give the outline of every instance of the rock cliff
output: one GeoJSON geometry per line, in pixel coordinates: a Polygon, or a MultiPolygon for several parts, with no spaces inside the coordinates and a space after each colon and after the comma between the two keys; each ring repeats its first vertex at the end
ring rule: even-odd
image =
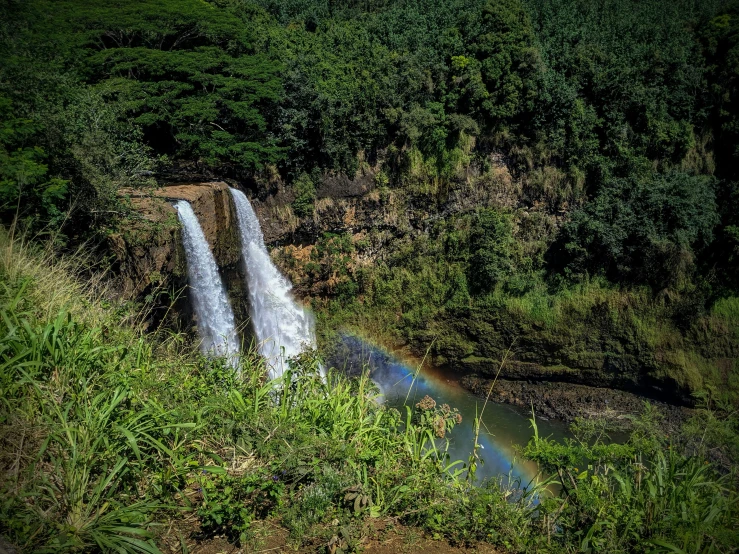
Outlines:
{"type": "MultiPolygon", "coordinates": [[[[706,316],[695,328],[685,332],[671,326],[667,307],[637,295],[596,293],[579,304],[562,303],[560,318],[553,322],[538,319],[514,304],[479,305],[474,303],[447,309],[442,303],[427,306],[437,315],[424,321],[405,325],[403,308],[390,313],[372,309],[373,298],[363,299],[364,277],[386,262],[402,266],[397,253],[413,257],[416,245],[432,239],[435,222],[489,206],[512,214],[514,239],[528,252],[536,252],[555,232],[567,213],[547,205],[527,190],[525,181],[512,175],[501,158],[491,157],[488,173],[468,176],[446,189],[433,189],[427,181],[398,187],[383,186],[380,172],[371,168],[350,179],[327,174],[317,181],[311,213],[298,218],[294,211],[295,193],[276,178],[253,188],[258,191],[254,203],[275,263],[291,279],[298,295],[327,305],[327,312],[343,310],[356,296],[358,315],[347,321],[389,346],[404,347],[419,358],[427,354],[435,365],[485,376],[494,376],[510,345],[514,346],[500,376],[509,380],[574,383],[627,390],[676,403],[692,404],[692,392],[706,386],[727,386],[739,365],[739,333],[706,316]],[[711,325],[711,335],[699,334],[700,326],[711,325]],[[660,317],[661,326],[647,322],[660,317]],[[330,300],[347,298],[330,307],[330,300]],[[648,310],[661,309],[660,315],[648,310]]],[[[401,288],[392,293],[403,298],[409,292],[401,288]]]]}
{"type": "MultiPolygon", "coordinates": [[[[510,345],[515,345],[499,377],[516,381],[552,381],[624,389],[680,403],[691,403],[690,394],[705,384],[727,383],[739,360],[736,330],[715,327],[710,340],[673,330],[656,338],[643,330],[638,300],[617,296],[614,302],[605,297],[581,307],[569,307],[559,324],[536,320],[519,309],[470,305],[457,309],[442,309],[425,324],[393,334],[389,331],[405,314],[378,311],[361,315],[379,332],[377,338],[421,356],[428,354],[435,365],[493,377],[510,345]]],[[[513,213],[515,239],[534,248],[557,230],[563,213],[526,198],[523,182],[514,179],[501,159],[491,159],[491,171],[442,190],[386,187],[376,169],[366,168],[352,179],[327,173],[316,182],[310,213],[297,216],[295,187],[286,187],[276,173],[250,185],[250,196],[275,263],[294,285],[297,297],[315,299],[319,304],[341,296],[350,286],[349,298],[355,295],[364,274],[401,248],[410,257],[417,239],[427,240],[435,222],[447,217],[473,211],[482,206],[492,206],[513,213]]],[[[174,183],[147,195],[128,193],[135,217],[129,227],[110,236],[120,279],[120,292],[126,296],[153,300],[153,321],[158,321],[157,310],[164,312],[187,283],[185,262],[173,200],[187,200],[192,204],[221,269],[241,329],[248,329],[248,307],[240,260],[240,243],[232,200],[225,182],[205,183],[174,183]]],[[[179,303],[177,313],[192,325],[187,303],[179,303]]],[[[358,306],[365,306],[360,294],[358,306]]]]}
{"type": "Polygon", "coordinates": [[[243,290],[240,240],[236,223],[236,214],[226,182],[204,183],[177,183],[165,186],[148,193],[126,190],[121,193],[122,201],[131,203],[132,215],[122,229],[110,235],[109,243],[115,258],[114,269],[118,282],[118,293],[125,298],[144,300],[153,305],[151,323],[158,322],[173,302],[177,306],[177,314],[182,322],[187,323],[191,318],[189,306],[182,298],[187,282],[187,267],[180,234],[180,227],[173,203],[184,199],[191,204],[214,254],[230,296],[235,315],[244,328],[248,315],[247,296],[243,290]]]}

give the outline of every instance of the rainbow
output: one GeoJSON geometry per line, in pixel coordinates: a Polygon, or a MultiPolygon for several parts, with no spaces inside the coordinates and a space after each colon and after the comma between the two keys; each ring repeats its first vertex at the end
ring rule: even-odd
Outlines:
{"type": "MultiPolygon", "coordinates": [[[[466,463],[472,450],[474,438],[473,422],[482,408],[484,400],[465,390],[459,383],[460,375],[434,367],[430,364],[400,356],[367,339],[354,334],[343,334],[337,353],[332,360],[332,365],[354,375],[367,368],[388,404],[397,408],[407,404],[412,406],[427,394],[439,404],[445,403],[459,410],[463,420],[449,435],[449,453],[452,461],[458,459],[466,463]]],[[[503,404],[489,403],[485,408],[479,443],[482,447],[477,453],[484,463],[478,468],[476,477],[480,480],[502,478],[504,483],[523,488],[538,477],[538,469],[535,463],[523,460],[515,454],[517,446],[523,446],[533,434],[528,417],[516,408],[503,404]]],[[[567,431],[563,423],[536,421],[541,434],[561,436],[567,431]]]]}

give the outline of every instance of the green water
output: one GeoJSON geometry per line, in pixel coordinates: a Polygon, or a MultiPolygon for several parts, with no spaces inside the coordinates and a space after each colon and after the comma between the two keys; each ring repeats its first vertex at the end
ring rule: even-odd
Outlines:
{"type": "MultiPolygon", "coordinates": [[[[407,404],[413,406],[427,394],[439,404],[448,404],[462,414],[462,423],[448,434],[450,459],[468,461],[474,442],[473,421],[483,408],[484,399],[470,393],[458,383],[462,375],[432,367],[427,363],[422,364],[406,362],[374,345],[353,336],[343,338],[343,356],[337,365],[354,373],[368,367],[371,376],[381,390],[384,403],[397,408],[403,408],[407,398],[407,404]],[[414,380],[419,365],[420,370],[414,380]]],[[[478,451],[483,463],[477,470],[477,479],[483,479],[503,476],[519,482],[521,486],[525,486],[538,475],[536,465],[521,459],[516,454],[516,446],[524,446],[533,434],[530,422],[531,415],[518,407],[491,402],[484,409],[479,443],[483,447],[478,451]]],[[[537,419],[540,436],[566,437],[568,433],[565,422],[537,419]]]]}

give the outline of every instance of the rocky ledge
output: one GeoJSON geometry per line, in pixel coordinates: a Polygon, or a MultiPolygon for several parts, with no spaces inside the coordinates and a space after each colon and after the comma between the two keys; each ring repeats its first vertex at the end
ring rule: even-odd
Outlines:
{"type": "Polygon", "coordinates": [[[123,298],[140,301],[144,300],[150,305],[148,327],[155,327],[165,317],[172,317],[186,327],[191,327],[194,321],[190,305],[186,300],[187,266],[181,238],[181,229],[173,203],[182,199],[190,203],[197,217],[221,271],[239,326],[247,332],[248,302],[244,288],[241,264],[241,244],[235,211],[228,184],[224,182],[190,182],[172,184],[150,191],[125,190],[121,192],[121,201],[130,205],[130,214],[118,231],[109,236],[110,249],[114,255],[113,267],[118,295],[123,298]]]}
{"type": "MultiPolygon", "coordinates": [[[[552,418],[570,422],[578,418],[604,417],[619,422],[627,431],[628,423],[626,416],[635,415],[643,412],[644,402],[648,401],[658,407],[665,417],[665,427],[668,432],[679,428],[691,413],[690,409],[653,400],[620,390],[595,387],[570,383],[542,381],[538,382],[516,381],[498,379],[490,394],[491,401],[512,404],[529,410],[533,407],[537,417],[552,418]]],[[[474,375],[462,377],[461,385],[479,396],[486,397],[493,381],[474,375]]]]}
{"type": "Polygon", "coordinates": [[[206,183],[180,183],[167,186],[148,192],[125,190],[121,192],[122,202],[130,202],[133,216],[120,231],[111,234],[109,238],[111,249],[115,256],[116,273],[119,277],[119,293],[126,298],[142,298],[153,287],[167,281],[177,284],[184,284],[186,268],[178,221],[173,202],[184,199],[191,204],[220,267],[236,266],[240,258],[240,245],[233,207],[227,183],[221,182],[206,183]]]}

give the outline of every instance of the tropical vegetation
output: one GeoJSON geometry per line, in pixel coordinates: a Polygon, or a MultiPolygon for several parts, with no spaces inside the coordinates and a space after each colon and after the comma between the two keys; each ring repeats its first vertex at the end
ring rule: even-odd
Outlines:
{"type": "Polygon", "coordinates": [[[538,482],[521,483],[504,476],[480,484],[473,477],[479,464],[473,444],[470,460],[449,460],[447,439],[461,419],[455,409],[427,397],[398,411],[377,402],[377,390],[366,374],[354,380],[332,370],[322,379],[316,353],[304,353],[279,380],[265,380],[264,359],[248,349],[235,369],[224,360],[203,358],[183,335],[164,332],[154,336],[141,332],[140,320],[130,306],[107,302],[103,281],[74,278],[86,265],[83,257],[62,258],[4,234],[0,235],[0,270],[2,278],[2,337],[0,341],[0,453],[4,473],[0,519],[2,533],[25,552],[188,552],[193,541],[221,535],[233,543],[256,548],[277,524],[288,531],[287,541],[296,547],[333,545],[345,552],[358,551],[368,532],[367,521],[381,519],[422,528],[435,537],[465,544],[487,541],[512,552],[629,551],[674,552],[728,552],[736,546],[739,503],[736,486],[737,414],[728,406],[703,405],[680,436],[667,437],[659,425],[659,415],[647,404],[643,415],[633,420],[631,436],[625,443],[610,443],[607,423],[585,419],[573,427],[574,438],[561,443],[536,435],[520,454],[539,463],[542,473],[538,482]]]}
{"type": "Polygon", "coordinates": [[[189,543],[218,535],[233,543],[256,546],[272,524],[287,530],[292,546],[359,550],[370,520],[381,518],[457,543],[487,541],[506,551],[730,552],[739,545],[737,491],[739,368],[739,3],[728,0],[344,0],[134,0],[6,0],[0,4],[0,456],[3,472],[0,533],[26,552],[187,552],[189,543]],[[276,247],[274,257],[317,311],[322,348],[296,360],[285,377],[270,382],[256,350],[247,348],[237,369],[197,354],[192,335],[164,327],[145,335],[142,299],[116,300],[107,291],[108,237],[138,218],[126,198],[133,191],[151,191],[174,174],[229,179],[263,199],[279,184],[290,196],[283,222],[311,252],[302,258],[276,247]],[[342,325],[429,354],[436,365],[496,369],[513,341],[518,362],[545,364],[556,375],[578,368],[609,367],[600,384],[638,390],[648,381],[663,398],[696,408],[681,432],[667,436],[651,406],[629,423],[630,438],[611,444],[607,422],[578,421],[568,442],[536,435],[521,453],[542,470],[540,483],[474,482],[475,455],[459,462],[447,458],[443,438],[458,422],[452,407],[423,402],[395,411],[382,406],[369,379],[317,373],[332,335],[342,325]],[[335,200],[326,180],[339,176],[369,182],[374,224],[357,231],[316,227],[335,200]]]}

